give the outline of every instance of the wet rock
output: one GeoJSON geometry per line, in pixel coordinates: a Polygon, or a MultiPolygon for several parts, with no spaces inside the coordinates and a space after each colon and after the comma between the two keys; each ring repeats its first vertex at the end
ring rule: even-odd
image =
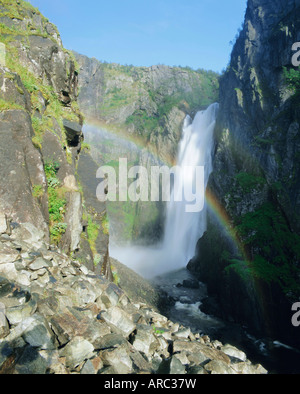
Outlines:
{"type": "Polygon", "coordinates": [[[184,280],[182,284],[183,287],[191,289],[199,289],[199,284],[198,280],[192,279],[186,279],[188,280],[184,280]]]}

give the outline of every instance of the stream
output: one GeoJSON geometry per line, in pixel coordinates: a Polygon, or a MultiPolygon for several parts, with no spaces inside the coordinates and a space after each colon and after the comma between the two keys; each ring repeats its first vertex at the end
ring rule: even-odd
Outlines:
{"type": "Polygon", "coordinates": [[[181,269],[161,275],[160,275],[151,280],[157,287],[168,294],[173,301],[167,311],[163,311],[171,321],[176,322],[190,328],[192,332],[210,336],[210,340],[216,340],[221,341],[224,345],[228,343],[245,352],[249,360],[253,363],[258,363],[264,366],[270,374],[300,374],[300,352],[285,345],[279,342],[265,338],[256,338],[250,334],[247,328],[243,326],[222,320],[216,317],[205,314],[199,308],[203,299],[207,297],[207,292],[206,285],[197,281],[187,269],[181,269]],[[191,283],[198,282],[199,287],[198,289],[181,286],[184,280],[191,281],[191,283]]]}

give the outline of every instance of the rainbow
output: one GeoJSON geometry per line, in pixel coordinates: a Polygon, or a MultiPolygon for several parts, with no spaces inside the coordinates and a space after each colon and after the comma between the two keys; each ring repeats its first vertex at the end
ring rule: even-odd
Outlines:
{"type": "Polygon", "coordinates": [[[124,139],[133,143],[141,150],[145,150],[160,162],[170,167],[176,166],[176,158],[172,157],[165,157],[163,158],[159,156],[157,150],[152,146],[141,136],[134,134],[128,134],[124,126],[115,124],[107,123],[105,121],[92,118],[89,118],[84,125],[98,128],[103,129],[108,132],[114,135],[124,139]]]}
{"type": "Polygon", "coordinates": [[[221,204],[216,196],[209,187],[206,191],[206,201],[208,206],[222,228],[226,230],[226,232],[243,257],[246,262],[250,261],[248,254],[244,246],[232,224],[232,221],[225,208],[221,204]]]}
{"type": "MultiPolygon", "coordinates": [[[[232,224],[232,221],[226,210],[222,205],[216,196],[210,188],[207,188],[206,193],[206,202],[210,210],[219,224],[226,232],[242,256],[245,261],[249,263],[250,259],[244,246],[232,224]]],[[[129,135],[125,132],[124,127],[113,124],[107,124],[106,122],[90,118],[86,124],[88,126],[90,126],[104,129],[111,134],[116,135],[126,140],[134,143],[138,148],[147,150],[147,152],[157,159],[170,167],[176,164],[173,158],[169,160],[162,160],[157,154],[154,149],[149,146],[143,138],[135,135],[129,135]]]]}

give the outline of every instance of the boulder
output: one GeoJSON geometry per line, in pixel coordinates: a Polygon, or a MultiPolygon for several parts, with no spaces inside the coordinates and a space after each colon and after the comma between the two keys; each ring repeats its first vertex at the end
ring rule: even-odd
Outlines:
{"type": "Polygon", "coordinates": [[[55,340],[54,335],[46,319],[42,315],[36,314],[27,318],[20,323],[21,327],[25,327],[22,333],[22,337],[26,343],[28,343],[31,347],[41,349],[55,349],[55,340]]]}
{"type": "Polygon", "coordinates": [[[158,343],[157,339],[155,338],[153,328],[150,326],[141,325],[137,325],[137,331],[135,335],[134,336],[132,344],[135,349],[145,354],[148,358],[153,354],[156,347],[157,347],[158,343]]]}
{"type": "Polygon", "coordinates": [[[127,339],[129,336],[136,328],[135,324],[132,322],[129,316],[126,312],[119,308],[120,307],[115,306],[110,308],[105,312],[102,315],[103,320],[108,324],[114,328],[115,330],[120,331],[127,339]]]}
{"type": "Polygon", "coordinates": [[[224,375],[231,374],[237,374],[237,372],[226,363],[220,360],[213,360],[204,366],[205,370],[211,373],[212,374],[224,375]]]}
{"type": "Polygon", "coordinates": [[[238,359],[242,361],[246,361],[247,357],[245,353],[235,347],[228,344],[224,345],[226,346],[221,347],[221,351],[223,352],[230,357],[232,357],[238,359]]]}
{"type": "Polygon", "coordinates": [[[200,285],[199,287],[199,281],[195,279],[186,279],[188,280],[184,280],[182,284],[183,287],[193,289],[199,289],[200,285]]]}
{"type": "Polygon", "coordinates": [[[5,233],[8,232],[9,227],[8,224],[7,218],[5,214],[4,213],[0,213],[0,235],[5,233]]]}
{"type": "Polygon", "coordinates": [[[13,325],[20,323],[27,318],[33,315],[35,312],[37,308],[37,303],[33,297],[29,301],[17,306],[7,307],[6,312],[6,316],[10,324],[13,325]]]}
{"type": "Polygon", "coordinates": [[[8,322],[6,318],[5,309],[5,305],[1,303],[0,304],[0,339],[1,339],[7,336],[9,333],[10,332],[8,322]]]}
{"type": "Polygon", "coordinates": [[[63,123],[64,127],[66,131],[66,135],[68,142],[69,146],[78,146],[80,142],[80,140],[82,136],[82,126],[77,122],[72,121],[65,119],[64,118],[63,123]]]}
{"type": "Polygon", "coordinates": [[[102,351],[101,357],[103,360],[104,365],[113,367],[117,374],[131,374],[133,371],[133,364],[129,354],[130,350],[126,344],[124,344],[113,350],[107,350],[103,352],[102,351]]]}
{"type": "Polygon", "coordinates": [[[92,357],[94,349],[92,344],[82,337],[78,337],[76,336],[62,349],[60,353],[62,357],[66,357],[66,366],[72,369],[74,369],[80,364],[84,361],[92,357]]]}
{"type": "Polygon", "coordinates": [[[159,367],[158,372],[158,374],[162,374],[181,375],[186,374],[186,370],[185,367],[180,361],[177,357],[173,356],[168,360],[163,360],[159,367]]]}
{"type": "Polygon", "coordinates": [[[2,245],[0,245],[0,265],[5,264],[13,263],[14,262],[20,258],[20,255],[18,251],[9,247],[2,245]]]}
{"type": "Polygon", "coordinates": [[[30,270],[35,271],[37,271],[43,268],[49,268],[53,266],[53,264],[49,261],[46,260],[41,257],[39,257],[33,261],[29,266],[30,270]]]}

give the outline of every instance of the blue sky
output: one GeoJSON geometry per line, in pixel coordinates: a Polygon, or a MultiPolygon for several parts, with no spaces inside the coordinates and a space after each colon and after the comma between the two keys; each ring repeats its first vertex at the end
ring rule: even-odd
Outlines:
{"type": "Polygon", "coordinates": [[[37,8],[53,23],[58,27],[65,47],[86,55],[103,61],[140,66],[149,66],[157,64],[164,64],[172,66],[189,66],[195,69],[200,68],[221,72],[228,64],[232,47],[229,42],[234,38],[243,21],[246,7],[246,0],[104,0],[29,0],[37,8]]]}

